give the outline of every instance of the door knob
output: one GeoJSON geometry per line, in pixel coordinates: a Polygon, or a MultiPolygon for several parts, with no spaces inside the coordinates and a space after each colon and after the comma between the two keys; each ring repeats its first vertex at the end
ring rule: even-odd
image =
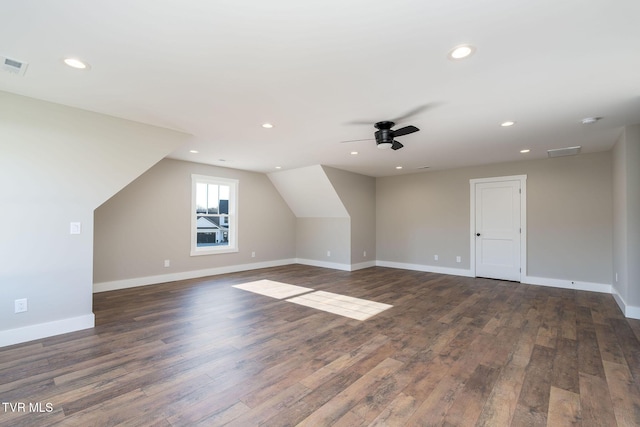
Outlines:
{"type": "Polygon", "coordinates": [[[480,236],[481,234],[480,233],[476,233],[476,236],[480,236]]]}

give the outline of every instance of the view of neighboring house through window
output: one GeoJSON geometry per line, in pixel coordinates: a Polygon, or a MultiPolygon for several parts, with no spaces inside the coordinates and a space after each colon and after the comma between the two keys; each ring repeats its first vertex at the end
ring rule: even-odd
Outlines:
{"type": "Polygon", "coordinates": [[[192,244],[191,255],[196,255],[237,251],[237,238],[236,234],[237,226],[236,206],[237,192],[237,181],[228,179],[199,175],[192,175],[192,244]]]}

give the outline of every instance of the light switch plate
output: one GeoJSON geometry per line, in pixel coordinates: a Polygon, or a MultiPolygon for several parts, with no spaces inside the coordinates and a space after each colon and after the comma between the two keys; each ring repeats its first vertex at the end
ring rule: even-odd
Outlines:
{"type": "Polygon", "coordinates": [[[71,222],[70,225],[70,234],[74,235],[81,234],[81,223],[79,222],[71,222]]]}

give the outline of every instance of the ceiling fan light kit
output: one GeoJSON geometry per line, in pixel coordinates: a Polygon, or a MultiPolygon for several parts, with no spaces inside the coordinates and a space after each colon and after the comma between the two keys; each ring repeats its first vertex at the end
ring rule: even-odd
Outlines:
{"type": "Polygon", "coordinates": [[[391,127],[395,124],[392,122],[379,122],[374,125],[379,130],[375,132],[375,138],[378,149],[387,149],[392,147],[393,143],[393,135],[391,131],[391,127]]]}

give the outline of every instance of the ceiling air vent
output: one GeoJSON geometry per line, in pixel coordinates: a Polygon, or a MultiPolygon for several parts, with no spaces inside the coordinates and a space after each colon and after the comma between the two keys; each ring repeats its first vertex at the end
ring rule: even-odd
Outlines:
{"type": "Polygon", "coordinates": [[[556,149],[547,150],[548,156],[549,158],[565,156],[570,156],[579,154],[581,149],[581,146],[574,146],[576,147],[571,147],[556,149]]]}
{"type": "Polygon", "coordinates": [[[0,56],[0,68],[4,71],[19,75],[24,76],[28,65],[28,63],[24,62],[14,59],[2,56],[0,56]]]}

